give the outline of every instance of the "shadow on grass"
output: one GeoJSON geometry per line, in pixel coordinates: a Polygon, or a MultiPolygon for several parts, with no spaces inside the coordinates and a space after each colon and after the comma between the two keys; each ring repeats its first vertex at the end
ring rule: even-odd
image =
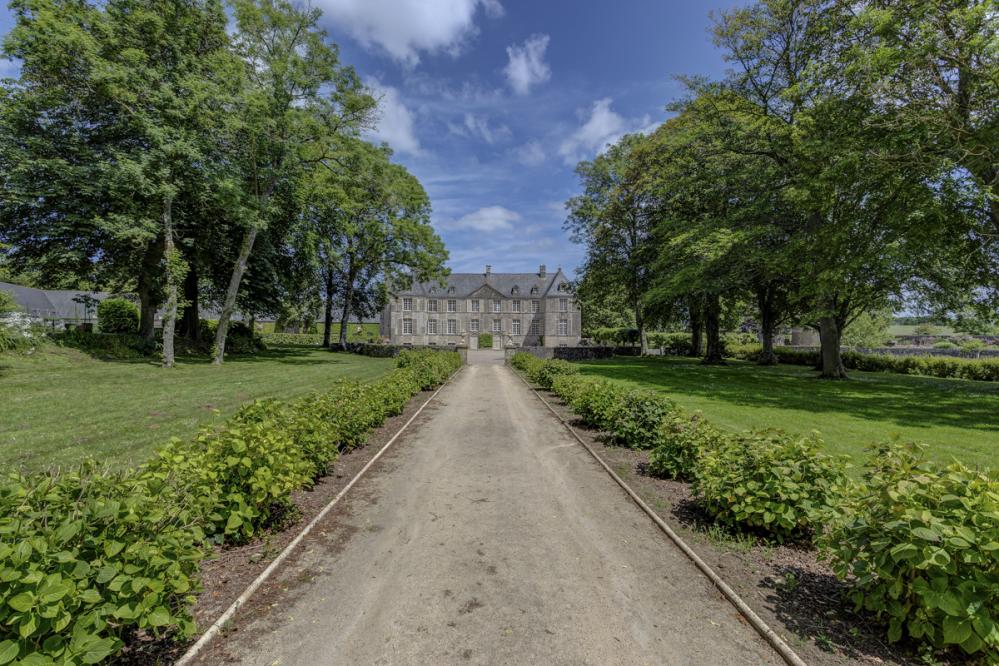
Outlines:
{"type": "Polygon", "coordinates": [[[850,381],[832,382],[819,380],[810,369],[799,366],[764,367],[742,361],[731,361],[725,366],[704,366],[694,359],[671,358],[617,358],[604,361],[590,361],[583,364],[582,373],[646,385],[668,392],[676,392],[716,399],[736,405],[846,414],[891,422],[901,425],[949,426],[999,432],[999,384],[880,373],[852,372],[850,381]]]}

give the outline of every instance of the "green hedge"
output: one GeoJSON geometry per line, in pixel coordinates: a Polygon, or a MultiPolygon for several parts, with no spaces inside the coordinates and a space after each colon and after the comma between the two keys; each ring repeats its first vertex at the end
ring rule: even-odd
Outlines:
{"type": "MultiPolygon", "coordinates": [[[[889,372],[902,374],[985,381],[999,381],[999,359],[969,359],[945,356],[904,356],[881,354],[864,354],[845,350],[842,355],[844,366],[848,369],[873,372],[889,372]]],[[[818,367],[820,363],[820,353],[816,350],[803,350],[779,346],[775,351],[781,364],[804,365],[818,367]]],[[[757,361],[762,348],[758,345],[741,345],[729,349],[727,353],[732,356],[746,360],[757,361]]]]}
{"type": "Polygon", "coordinates": [[[139,324],[139,308],[130,301],[119,298],[109,298],[97,304],[97,313],[98,325],[101,332],[113,334],[134,334],[138,332],[139,324]]]}
{"type": "MultiPolygon", "coordinates": [[[[863,483],[847,483],[842,460],[823,454],[818,436],[793,436],[777,431],[722,433],[697,414],[689,415],[666,400],[649,407],[647,395],[606,380],[561,371],[549,385],[587,424],[607,431],[615,441],[642,448],[635,435],[655,442],[647,468],[654,475],[690,480],[704,510],[717,523],[760,531],[777,539],[814,538],[821,555],[847,583],[853,603],[885,620],[887,637],[892,643],[906,636],[932,650],[957,648],[990,662],[999,659],[999,479],[992,471],[972,470],[956,463],[942,469],[926,462],[917,447],[891,444],[876,448],[863,483]],[[641,428],[628,421],[642,413],[641,428]]],[[[540,384],[546,362],[525,353],[514,355],[511,364],[540,384]]]]}
{"type": "Polygon", "coordinates": [[[156,636],[188,637],[195,632],[190,609],[199,586],[198,564],[211,544],[244,542],[291,506],[290,494],[325,474],[339,453],[361,444],[369,431],[402,410],[412,394],[443,382],[461,363],[458,353],[408,352],[393,372],[369,384],[340,381],[327,390],[288,402],[269,400],[248,404],[218,429],[204,429],[190,441],[172,440],[138,470],[105,475],[91,462],[70,473],[54,472],[29,476],[13,471],[0,480],[0,659],[0,665],[19,659],[25,663],[94,663],[114,654],[140,629],[156,636]]]}
{"type": "MultiPolygon", "coordinates": [[[[268,345],[291,345],[314,346],[322,346],[323,338],[323,334],[299,333],[265,333],[260,336],[264,343],[268,345]]],[[[333,338],[332,341],[336,342],[338,338],[333,338]]]]}
{"type": "Polygon", "coordinates": [[[968,654],[983,653],[988,664],[999,661],[999,478],[985,471],[971,469],[956,463],[943,468],[926,461],[921,447],[890,442],[873,449],[871,466],[863,481],[839,502],[829,528],[820,539],[821,551],[839,576],[850,581],[852,602],[888,622],[888,639],[895,642],[904,635],[937,648],[959,647],[968,654]]]}

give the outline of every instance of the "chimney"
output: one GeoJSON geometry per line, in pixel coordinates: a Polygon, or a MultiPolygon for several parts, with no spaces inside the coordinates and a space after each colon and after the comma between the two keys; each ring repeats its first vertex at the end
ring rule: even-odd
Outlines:
{"type": "Polygon", "coordinates": [[[485,275],[488,277],[491,273],[491,265],[486,265],[485,268],[485,275]]]}
{"type": "Polygon", "coordinates": [[[543,278],[546,277],[546,267],[543,263],[539,268],[539,277],[543,278]]]}

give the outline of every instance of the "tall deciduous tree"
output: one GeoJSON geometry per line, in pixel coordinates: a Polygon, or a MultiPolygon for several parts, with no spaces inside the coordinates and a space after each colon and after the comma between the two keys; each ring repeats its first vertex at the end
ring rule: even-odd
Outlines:
{"type": "Polygon", "coordinates": [[[236,307],[240,287],[256,238],[272,217],[273,194],[281,184],[293,178],[303,165],[321,162],[334,149],[339,138],[354,133],[367,122],[375,101],[365,92],[354,70],[340,63],[337,49],[317,26],[320,13],[317,9],[299,8],[284,0],[233,0],[237,29],[234,45],[243,60],[247,85],[243,93],[239,125],[235,132],[238,163],[242,170],[247,214],[241,243],[231,273],[222,303],[213,351],[213,363],[222,364],[228,326],[236,307]]]}

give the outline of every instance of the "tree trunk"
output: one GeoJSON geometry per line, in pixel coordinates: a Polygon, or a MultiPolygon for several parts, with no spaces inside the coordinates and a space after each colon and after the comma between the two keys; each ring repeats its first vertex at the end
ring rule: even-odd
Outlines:
{"type": "Polygon", "coordinates": [[[640,355],[645,356],[648,352],[648,338],[643,315],[642,310],[640,305],[636,305],[635,310],[636,325],[639,335],[640,355]]]}
{"type": "Polygon", "coordinates": [[[757,294],[760,319],[760,333],[763,350],[758,360],[758,365],[778,365],[778,359],[774,349],[774,340],[776,325],[776,313],[773,306],[772,295],[768,289],[760,289],[757,294]]]}
{"type": "Polygon", "coordinates": [[[162,255],[163,247],[158,239],[151,243],[143,256],[137,281],[137,289],[140,305],[139,335],[148,340],[153,340],[155,335],[154,327],[156,310],[159,304],[155,289],[154,278],[162,255]]]}
{"type": "Polygon", "coordinates": [[[842,327],[835,316],[823,316],[819,322],[819,327],[821,350],[821,367],[820,378],[829,379],[846,379],[847,375],[843,363],[840,349],[841,345],[842,327]]]}
{"type": "Polygon", "coordinates": [[[342,350],[346,351],[348,342],[348,329],[350,313],[350,305],[353,293],[355,276],[352,269],[348,274],[345,286],[344,297],[344,302],[341,319],[341,325],[339,335],[339,345],[342,350]]]}
{"type": "Polygon", "coordinates": [[[180,318],[179,335],[195,342],[200,341],[200,325],[198,279],[198,274],[193,259],[188,265],[188,271],[184,280],[184,295],[185,307],[180,318]]]}
{"type": "Polygon", "coordinates": [[[325,298],[324,325],[323,348],[329,348],[331,344],[331,330],[333,319],[333,270],[328,266],[325,271],[325,298]]]}
{"type": "Polygon", "coordinates": [[[174,340],[178,307],[178,281],[181,277],[178,273],[178,267],[181,260],[174,243],[172,220],[172,198],[169,194],[164,199],[163,203],[162,218],[164,233],[165,276],[167,298],[163,320],[163,368],[173,368],[175,363],[174,340]]]}
{"type": "Polygon", "coordinates": [[[720,300],[718,295],[710,295],[706,298],[704,315],[707,341],[705,353],[702,363],[707,364],[720,364],[724,363],[721,347],[720,332],[720,300]]]}
{"type": "Polygon", "coordinates": [[[258,230],[256,226],[252,226],[246,231],[237,260],[234,266],[217,326],[213,352],[213,365],[222,365],[224,357],[227,330],[232,316],[235,310],[235,304],[242,278],[246,270],[248,259],[254,243],[258,230]]]}
{"type": "Polygon", "coordinates": [[[700,357],[702,353],[703,321],[702,312],[698,304],[692,304],[689,309],[691,334],[690,357],[700,357]]]}

